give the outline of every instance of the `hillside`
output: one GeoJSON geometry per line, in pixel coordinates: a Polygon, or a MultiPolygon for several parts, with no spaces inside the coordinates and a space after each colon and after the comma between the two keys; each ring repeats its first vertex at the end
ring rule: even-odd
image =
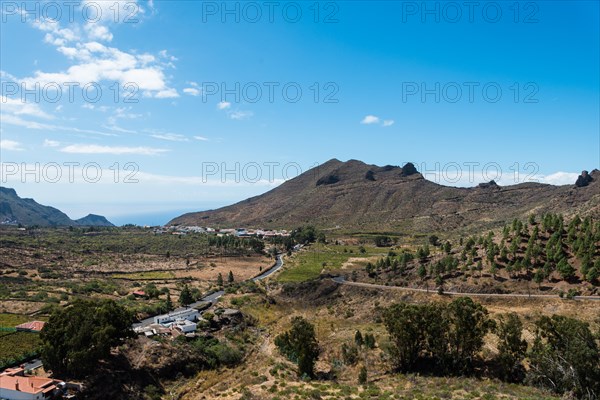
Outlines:
{"type": "Polygon", "coordinates": [[[103,217],[91,214],[85,217],[75,221],[70,219],[65,213],[53,207],[42,205],[31,199],[19,197],[15,190],[10,188],[0,187],[0,224],[7,225],[14,225],[19,224],[27,226],[115,226],[103,217]]]}
{"type": "Polygon", "coordinates": [[[82,218],[75,220],[76,223],[80,226],[111,226],[109,227],[115,226],[103,216],[98,215],[94,214],[88,214],[88,215],[82,218]]]}
{"type": "Polygon", "coordinates": [[[524,218],[531,213],[559,212],[566,213],[578,212],[583,216],[600,214],[600,171],[594,170],[589,175],[584,172],[576,184],[560,186],[535,183],[526,183],[503,187],[492,182],[472,188],[462,188],[443,186],[427,180],[410,163],[402,167],[369,165],[357,160],[343,162],[333,159],[324,164],[310,170],[266,193],[220,209],[186,214],[172,220],[168,225],[202,225],[217,227],[236,227],[291,228],[308,223],[324,228],[339,228],[347,231],[440,232],[456,230],[475,231],[480,229],[499,226],[514,218],[524,218]]]}

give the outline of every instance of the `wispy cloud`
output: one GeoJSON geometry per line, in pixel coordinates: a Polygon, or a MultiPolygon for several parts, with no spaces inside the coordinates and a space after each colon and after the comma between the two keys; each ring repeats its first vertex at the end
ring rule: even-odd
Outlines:
{"type": "Polygon", "coordinates": [[[42,110],[38,104],[34,103],[28,103],[20,99],[15,99],[0,95],[0,103],[3,114],[4,113],[20,116],[28,116],[37,118],[48,119],[53,119],[54,117],[42,110]]]}
{"type": "Polygon", "coordinates": [[[183,93],[190,95],[195,97],[200,95],[201,93],[199,89],[195,88],[184,88],[183,91],[183,93]]]}
{"type": "Polygon", "coordinates": [[[378,116],[372,115],[366,115],[361,121],[360,123],[366,125],[380,125],[383,127],[387,127],[392,126],[395,122],[394,120],[390,119],[386,119],[382,121],[378,116]]]}
{"type": "Polygon", "coordinates": [[[42,123],[35,121],[23,119],[19,116],[7,114],[0,114],[0,122],[12,125],[24,127],[29,129],[55,131],[61,131],[82,134],[89,134],[105,136],[117,136],[114,134],[94,130],[77,128],[75,127],[42,123]]]}
{"type": "Polygon", "coordinates": [[[16,141],[10,140],[0,140],[0,150],[11,151],[21,151],[25,150],[21,147],[21,143],[16,141]]]}
{"type": "Polygon", "coordinates": [[[59,147],[61,142],[53,140],[45,139],[43,143],[43,146],[46,147],[59,147]]]}
{"type": "Polygon", "coordinates": [[[154,134],[150,135],[151,137],[162,140],[178,142],[185,142],[189,141],[189,139],[183,135],[179,134],[171,133],[166,133],[162,134],[154,134]]]}
{"type": "Polygon", "coordinates": [[[241,120],[249,118],[253,116],[255,114],[251,111],[233,111],[228,114],[230,119],[237,120],[241,120]]]}
{"type": "Polygon", "coordinates": [[[74,144],[62,148],[60,151],[65,153],[74,154],[100,154],[123,155],[156,155],[170,151],[165,149],[146,147],[136,147],[114,146],[93,145],[87,144],[74,144]]]}
{"type": "Polygon", "coordinates": [[[372,115],[367,115],[361,120],[361,124],[375,124],[379,123],[380,120],[379,117],[372,115]]]}
{"type": "Polygon", "coordinates": [[[220,110],[225,110],[230,108],[231,107],[231,103],[226,101],[222,101],[217,104],[217,108],[220,110]]]}
{"type": "Polygon", "coordinates": [[[209,141],[209,139],[203,136],[194,136],[194,139],[201,141],[209,141]]]}

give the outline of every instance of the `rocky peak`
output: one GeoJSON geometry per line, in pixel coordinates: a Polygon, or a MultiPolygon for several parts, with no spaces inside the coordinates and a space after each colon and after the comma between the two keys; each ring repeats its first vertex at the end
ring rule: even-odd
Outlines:
{"type": "Polygon", "coordinates": [[[583,187],[587,186],[594,180],[587,170],[583,170],[581,174],[577,179],[575,185],[578,187],[583,187]]]}

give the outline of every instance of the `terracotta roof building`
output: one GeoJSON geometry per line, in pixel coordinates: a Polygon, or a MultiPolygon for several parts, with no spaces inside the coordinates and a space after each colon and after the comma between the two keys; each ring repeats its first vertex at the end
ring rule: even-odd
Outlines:
{"type": "Polygon", "coordinates": [[[10,400],[35,400],[52,399],[62,390],[60,386],[64,386],[64,382],[57,381],[52,379],[34,376],[25,376],[23,368],[15,368],[13,369],[8,369],[0,374],[0,398],[10,400]]]}
{"type": "Polygon", "coordinates": [[[31,321],[16,326],[15,328],[18,330],[25,331],[40,332],[46,323],[42,321],[31,321]]]}

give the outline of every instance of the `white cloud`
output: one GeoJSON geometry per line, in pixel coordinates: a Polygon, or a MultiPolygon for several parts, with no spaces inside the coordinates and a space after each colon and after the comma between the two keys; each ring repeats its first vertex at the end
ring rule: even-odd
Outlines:
{"type": "Polygon", "coordinates": [[[361,122],[361,124],[375,124],[379,123],[380,120],[379,117],[372,115],[366,115],[361,122]]]}
{"type": "Polygon", "coordinates": [[[203,136],[194,136],[194,139],[201,141],[209,141],[209,139],[203,136]]]}
{"type": "Polygon", "coordinates": [[[183,91],[186,94],[193,96],[199,96],[200,94],[201,93],[199,89],[195,88],[184,88],[183,91]]]}
{"type": "Polygon", "coordinates": [[[76,154],[101,154],[124,155],[157,155],[168,151],[170,150],[165,149],[145,147],[136,147],[114,146],[91,145],[87,144],[74,144],[62,148],[60,151],[65,153],[76,154]]]}
{"type": "Polygon", "coordinates": [[[360,123],[363,124],[368,125],[372,125],[377,124],[382,126],[383,127],[387,127],[392,126],[395,122],[394,120],[390,119],[381,120],[378,116],[372,115],[367,115],[362,119],[360,123]]]}
{"type": "Polygon", "coordinates": [[[541,175],[537,177],[537,181],[548,184],[557,185],[561,185],[574,184],[576,181],[579,175],[578,173],[574,173],[566,172],[559,171],[548,175],[541,175]]]}
{"type": "Polygon", "coordinates": [[[222,101],[217,104],[217,108],[220,110],[225,110],[230,108],[231,107],[231,103],[230,102],[222,101]]]}
{"type": "Polygon", "coordinates": [[[249,118],[253,116],[254,115],[253,112],[249,111],[235,111],[228,114],[230,118],[236,120],[241,120],[249,118]]]}
{"type": "MultiPolygon", "coordinates": [[[[179,96],[176,90],[168,86],[163,69],[175,66],[172,63],[178,59],[170,55],[164,50],[160,52],[161,60],[150,54],[137,54],[106,46],[98,41],[111,42],[113,35],[104,24],[110,22],[103,17],[107,15],[114,17],[116,13],[114,4],[118,2],[93,2],[101,7],[103,18],[100,22],[84,24],[82,28],[75,23],[64,29],[56,22],[52,23],[45,21],[32,21],[33,26],[46,33],[44,41],[56,47],[58,51],[74,63],[65,70],[56,72],[36,71],[32,76],[17,80],[28,85],[53,83],[64,84],[68,82],[74,82],[82,86],[91,83],[99,83],[103,81],[118,82],[122,85],[133,82],[146,97],[163,98],[171,98],[179,96]]],[[[120,0],[118,6],[124,10],[120,15],[122,20],[123,15],[131,16],[132,12],[144,13],[143,8],[138,5],[134,6],[131,0],[124,1],[120,0]]]]}
{"type": "Polygon", "coordinates": [[[25,150],[21,147],[21,143],[16,141],[10,140],[0,140],[0,150],[11,151],[21,151],[25,150]]]}
{"type": "Polygon", "coordinates": [[[27,103],[19,99],[15,99],[0,95],[0,103],[3,114],[5,112],[17,116],[23,115],[47,119],[53,119],[53,116],[52,116],[41,109],[38,104],[32,103],[27,103]]]}
{"type": "Polygon", "coordinates": [[[60,142],[53,140],[45,139],[43,145],[45,147],[58,147],[60,146],[60,142]]]}
{"type": "Polygon", "coordinates": [[[179,142],[184,142],[189,141],[189,139],[183,135],[179,134],[171,133],[163,133],[165,134],[156,133],[156,134],[149,135],[154,138],[163,140],[179,142]]]}
{"type": "Polygon", "coordinates": [[[113,34],[109,31],[107,27],[94,23],[89,23],[85,25],[85,30],[87,31],[89,39],[106,41],[110,42],[113,38],[113,34]]]}
{"type": "Polygon", "coordinates": [[[175,98],[179,97],[179,95],[175,89],[170,88],[170,89],[161,90],[154,95],[153,97],[161,99],[162,98],[175,98]]]}

